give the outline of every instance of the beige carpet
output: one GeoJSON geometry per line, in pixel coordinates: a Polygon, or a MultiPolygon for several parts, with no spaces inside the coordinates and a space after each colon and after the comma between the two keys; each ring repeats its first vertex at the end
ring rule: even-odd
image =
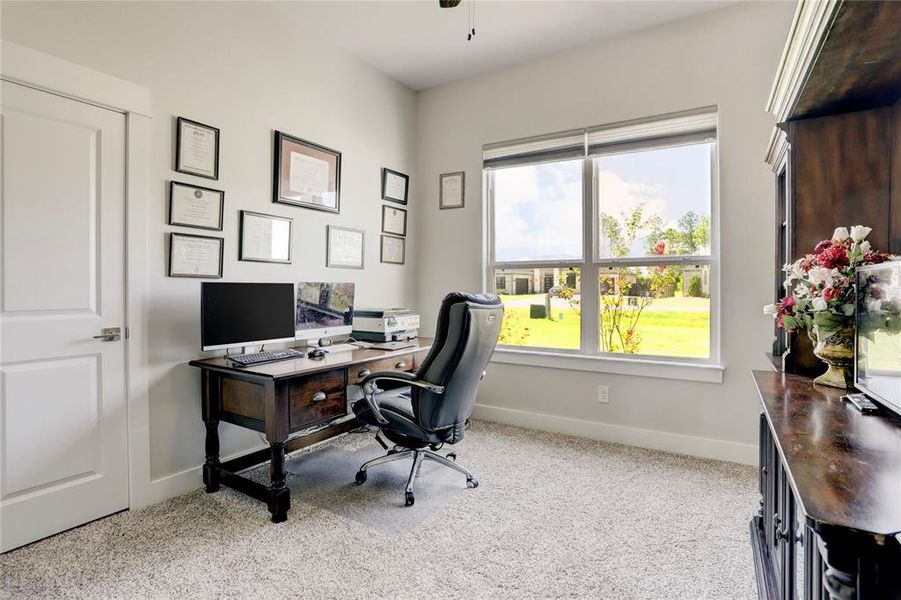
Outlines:
{"type": "MultiPolygon", "coordinates": [[[[210,496],[200,490],[142,510],[116,515],[0,556],[0,592],[4,598],[431,598],[485,598],[736,599],[756,597],[746,523],[757,507],[755,469],[476,421],[463,442],[455,447],[461,462],[476,471],[482,483],[478,489],[463,489],[464,478],[424,469],[415,507],[404,509],[402,488],[386,492],[387,485],[402,484],[409,463],[394,463],[359,489],[351,484],[355,469],[326,476],[304,492],[301,477],[288,475],[296,493],[287,523],[271,524],[264,506],[228,489],[210,496]]],[[[346,457],[375,456],[381,451],[369,435],[351,434],[298,458],[291,470],[309,475],[313,459],[332,471],[346,457]]]]}

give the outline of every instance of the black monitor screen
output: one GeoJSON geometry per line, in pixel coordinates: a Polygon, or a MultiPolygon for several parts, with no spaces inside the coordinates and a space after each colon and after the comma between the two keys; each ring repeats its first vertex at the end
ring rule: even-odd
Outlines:
{"type": "Polygon", "coordinates": [[[352,325],[354,296],[354,283],[316,283],[302,282],[297,284],[296,330],[299,331],[347,326],[352,325]]]}
{"type": "Polygon", "coordinates": [[[893,261],[857,269],[857,300],[856,315],[857,325],[855,385],[875,400],[901,414],[901,262],[893,261]]]}
{"type": "Polygon", "coordinates": [[[204,282],[202,286],[201,309],[202,348],[206,350],[249,344],[290,340],[294,340],[294,285],[290,283],[240,283],[204,282]]]}

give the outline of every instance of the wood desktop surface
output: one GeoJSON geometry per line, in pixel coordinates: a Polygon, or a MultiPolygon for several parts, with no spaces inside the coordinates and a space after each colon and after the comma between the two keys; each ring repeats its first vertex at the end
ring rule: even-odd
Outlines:
{"type": "Polygon", "coordinates": [[[305,355],[299,358],[243,367],[236,366],[224,357],[191,360],[190,365],[199,368],[257,377],[270,378],[276,380],[314,374],[338,368],[372,363],[369,370],[373,372],[384,370],[411,370],[419,365],[411,363],[404,368],[398,367],[394,359],[401,360],[412,353],[419,363],[432,344],[432,338],[419,337],[411,341],[415,346],[397,350],[358,349],[348,352],[328,352],[324,358],[309,358],[305,355]]]}

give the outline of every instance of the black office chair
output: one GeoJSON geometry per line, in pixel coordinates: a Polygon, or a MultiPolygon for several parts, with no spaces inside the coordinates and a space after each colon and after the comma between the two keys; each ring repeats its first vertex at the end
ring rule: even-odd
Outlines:
{"type": "Polygon", "coordinates": [[[456,454],[452,452],[445,457],[435,452],[445,444],[454,444],[463,439],[465,423],[472,413],[479,384],[485,373],[485,368],[495,349],[503,316],[503,305],[495,294],[451,293],[444,298],[439,312],[436,335],[431,350],[415,374],[399,372],[376,372],[363,379],[360,384],[363,397],[351,405],[359,421],[380,428],[375,438],[389,452],[362,465],[356,475],[356,483],[361,484],[366,481],[368,468],[408,457],[413,457],[413,464],[405,489],[405,505],[414,505],[413,484],[423,460],[428,459],[461,472],[467,477],[467,486],[478,487],[478,481],[470,471],[456,463],[456,454]],[[405,386],[381,391],[376,384],[380,381],[400,382],[405,386]],[[396,444],[390,450],[379,434],[396,444]]]}

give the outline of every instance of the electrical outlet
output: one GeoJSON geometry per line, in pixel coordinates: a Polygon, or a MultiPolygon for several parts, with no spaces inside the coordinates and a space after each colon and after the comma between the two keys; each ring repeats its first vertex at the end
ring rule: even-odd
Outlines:
{"type": "Polygon", "coordinates": [[[598,402],[606,404],[610,402],[610,397],[609,386],[603,385],[598,386],[598,402]]]}

